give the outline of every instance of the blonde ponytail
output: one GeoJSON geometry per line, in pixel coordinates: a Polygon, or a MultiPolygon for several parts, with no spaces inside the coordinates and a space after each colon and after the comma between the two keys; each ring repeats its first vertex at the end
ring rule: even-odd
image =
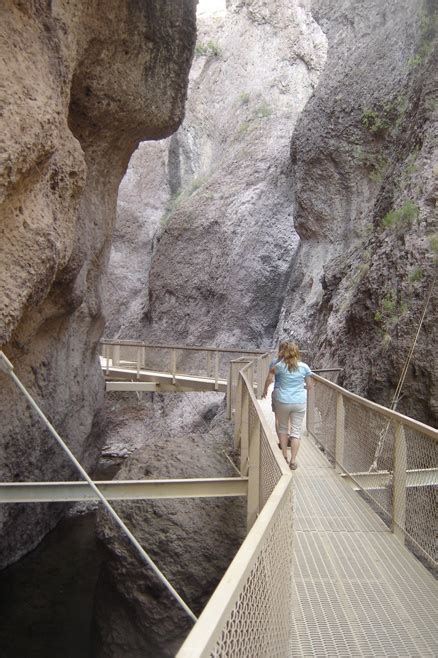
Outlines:
{"type": "Polygon", "coordinates": [[[288,342],[286,346],[283,350],[283,360],[290,371],[296,370],[298,368],[298,364],[300,357],[299,349],[297,344],[292,342],[288,342]]]}

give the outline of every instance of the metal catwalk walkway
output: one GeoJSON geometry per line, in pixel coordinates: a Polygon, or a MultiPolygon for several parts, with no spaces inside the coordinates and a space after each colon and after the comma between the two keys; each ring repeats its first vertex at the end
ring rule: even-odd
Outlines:
{"type": "MultiPolygon", "coordinates": [[[[380,518],[348,483],[332,467],[310,438],[303,438],[297,461],[300,467],[294,473],[294,557],[292,566],[294,591],[292,598],[290,656],[353,657],[411,657],[438,656],[438,589],[435,579],[410,552],[399,542],[380,518]]],[[[274,421],[269,398],[261,402],[266,416],[273,428],[274,421]]]]}

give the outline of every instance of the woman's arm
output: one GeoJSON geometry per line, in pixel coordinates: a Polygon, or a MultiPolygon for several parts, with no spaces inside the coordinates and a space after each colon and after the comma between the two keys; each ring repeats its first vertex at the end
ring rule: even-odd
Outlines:
{"type": "Polygon", "coordinates": [[[314,383],[311,377],[311,375],[306,375],[305,378],[305,387],[308,391],[309,390],[314,387],[314,383]]]}
{"type": "Polygon", "coordinates": [[[264,386],[263,395],[262,393],[262,398],[264,398],[267,396],[268,390],[273,381],[275,372],[275,368],[270,368],[264,386]]]}

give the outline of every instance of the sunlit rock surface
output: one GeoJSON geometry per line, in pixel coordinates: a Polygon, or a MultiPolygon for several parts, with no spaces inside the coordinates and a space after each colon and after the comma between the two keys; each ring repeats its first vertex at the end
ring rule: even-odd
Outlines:
{"type": "MultiPolygon", "coordinates": [[[[125,227],[131,223],[132,211],[126,202],[127,192],[124,181],[118,215],[118,234],[125,236],[115,242],[110,263],[110,282],[108,287],[109,333],[158,341],[175,341],[187,344],[266,345],[272,341],[298,241],[292,218],[292,189],[290,159],[290,136],[296,121],[317,83],[326,55],[326,38],[302,2],[229,2],[225,17],[203,18],[199,23],[195,60],[192,66],[186,116],[183,126],[168,142],[166,161],[155,152],[149,161],[132,161],[128,175],[136,180],[142,167],[145,187],[150,185],[151,198],[137,224],[142,235],[142,222],[149,221],[156,226],[156,205],[161,199],[162,217],[155,235],[152,262],[147,278],[148,288],[128,301],[116,303],[112,292],[123,271],[119,253],[128,252],[125,227]],[[164,173],[160,197],[156,181],[149,180],[158,166],[164,173]],[[114,321],[122,304],[129,307],[118,318],[114,321]],[[163,204],[162,189],[171,193],[163,204]]],[[[133,268],[148,268],[150,247],[131,239],[129,251],[133,268]]]]}
{"type": "MultiPolygon", "coordinates": [[[[103,0],[38,3],[7,0],[1,4],[0,15],[2,94],[0,192],[0,345],[14,364],[19,375],[79,459],[88,468],[95,463],[99,447],[98,435],[90,435],[104,391],[97,356],[97,345],[103,329],[100,282],[107,261],[114,221],[118,186],[138,140],[164,138],[176,130],[182,118],[187,82],[195,38],[195,1],[187,0],[176,3],[103,0]]],[[[14,387],[1,375],[0,473],[3,480],[63,480],[74,475],[65,457],[26,408],[14,387]]],[[[0,510],[1,549],[0,564],[13,560],[36,543],[57,516],[41,506],[9,506],[0,510]]]]}

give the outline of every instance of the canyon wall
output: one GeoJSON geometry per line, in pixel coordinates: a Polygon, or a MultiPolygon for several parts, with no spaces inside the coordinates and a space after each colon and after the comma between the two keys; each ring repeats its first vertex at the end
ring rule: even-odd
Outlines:
{"type": "MultiPolygon", "coordinates": [[[[301,239],[284,303],[278,335],[293,335],[311,351],[315,364],[338,364],[344,368],[340,381],[348,388],[385,405],[389,405],[414,340],[436,271],[438,230],[436,207],[438,174],[436,7],[430,2],[420,3],[413,0],[353,1],[318,0],[312,4],[312,13],[327,35],[329,47],[326,66],[316,89],[294,131],[291,150],[294,192],[294,222],[301,239]]],[[[397,409],[432,425],[438,422],[438,376],[436,355],[438,318],[437,290],[434,286],[397,409]]]]}
{"type": "MultiPolygon", "coordinates": [[[[195,41],[195,1],[93,1],[28,2],[8,0],[2,4],[0,17],[2,77],[1,120],[2,159],[0,173],[0,346],[14,364],[17,373],[86,469],[94,465],[100,446],[95,420],[104,393],[98,359],[98,342],[102,333],[101,277],[107,263],[114,220],[118,187],[132,153],[141,139],[161,139],[175,131],[182,119],[188,75],[195,41]]],[[[72,468],[5,376],[1,375],[0,475],[2,480],[59,480],[73,478],[72,468]]],[[[6,564],[35,545],[59,513],[44,506],[15,506],[0,508],[1,553],[0,564],[6,564]]]]}
{"type": "MultiPolygon", "coordinates": [[[[228,3],[227,16],[201,21],[190,83],[187,116],[182,126],[160,153],[162,218],[148,247],[152,262],[145,278],[149,291],[139,292],[127,322],[123,316],[111,326],[115,334],[159,341],[265,346],[285,336],[293,337],[308,351],[313,365],[340,365],[344,369],[341,381],[351,390],[389,405],[415,337],[436,269],[437,233],[436,194],[437,181],[436,8],[430,0],[366,0],[319,0],[291,3],[248,0],[228,3]]],[[[437,292],[434,286],[408,371],[399,410],[427,422],[437,423],[437,361],[430,358],[437,345],[437,292]]],[[[144,259],[145,250],[130,242],[134,263],[144,259]]],[[[118,220],[123,231],[126,211],[120,211],[118,220]]],[[[117,276],[117,268],[111,266],[111,276],[117,276]]]]}
{"type": "MultiPolygon", "coordinates": [[[[156,204],[160,199],[156,182],[150,180],[151,168],[160,168],[164,174],[161,187],[162,218],[155,234],[147,291],[134,297],[127,314],[121,310],[118,324],[114,321],[119,307],[114,308],[113,290],[124,269],[117,256],[122,248],[120,240],[114,244],[109,270],[110,276],[107,292],[110,328],[114,334],[162,342],[173,341],[189,344],[219,344],[223,346],[258,346],[270,344],[276,327],[298,240],[292,221],[292,192],[289,148],[291,132],[299,115],[316,85],[326,57],[326,39],[303,2],[230,2],[225,16],[204,18],[198,23],[198,39],[190,79],[186,117],[180,130],[167,141],[167,158],[154,154],[148,165],[143,160],[143,183],[151,192],[151,198],[137,224],[139,232],[144,221],[154,221],[156,204]],[[169,190],[164,204],[163,189],[169,190]]],[[[125,202],[127,191],[123,189],[118,214],[118,231],[126,235],[125,227],[132,221],[125,202]]],[[[129,254],[134,268],[145,260],[148,249],[131,238],[129,254]]],[[[136,173],[140,163],[136,160],[131,165],[136,173]]]]}

